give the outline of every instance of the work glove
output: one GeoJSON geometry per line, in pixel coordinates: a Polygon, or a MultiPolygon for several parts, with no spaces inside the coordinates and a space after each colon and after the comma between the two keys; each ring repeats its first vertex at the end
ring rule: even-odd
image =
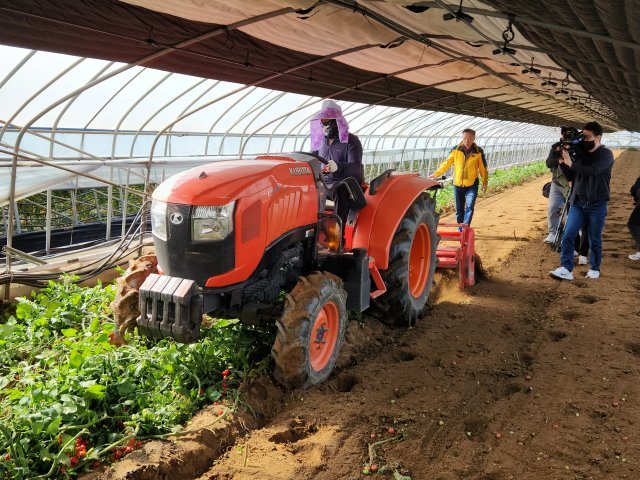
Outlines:
{"type": "Polygon", "coordinates": [[[328,170],[332,173],[336,172],[338,170],[338,166],[336,162],[332,160],[329,160],[327,164],[327,166],[328,170]]]}

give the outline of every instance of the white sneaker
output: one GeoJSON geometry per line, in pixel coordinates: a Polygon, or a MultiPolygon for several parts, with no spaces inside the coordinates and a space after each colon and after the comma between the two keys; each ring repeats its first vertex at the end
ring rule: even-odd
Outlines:
{"type": "Polygon", "coordinates": [[[595,279],[599,278],[600,274],[600,271],[596,270],[591,270],[591,269],[587,272],[586,277],[586,278],[595,279]]]}
{"type": "Polygon", "coordinates": [[[580,255],[578,259],[578,264],[581,265],[587,265],[588,261],[588,257],[580,255]]]}
{"type": "Polygon", "coordinates": [[[555,240],[555,235],[550,233],[543,241],[543,243],[549,244],[553,244],[555,240]]]}
{"type": "Polygon", "coordinates": [[[628,256],[629,259],[633,261],[637,261],[640,260],[640,251],[639,251],[634,254],[628,256]]]}
{"type": "Polygon", "coordinates": [[[579,255],[579,253],[578,252],[574,250],[574,257],[578,257],[579,255]]]}
{"type": "Polygon", "coordinates": [[[556,269],[552,271],[549,272],[550,275],[555,278],[563,280],[573,280],[573,274],[563,266],[561,266],[556,269]]]}

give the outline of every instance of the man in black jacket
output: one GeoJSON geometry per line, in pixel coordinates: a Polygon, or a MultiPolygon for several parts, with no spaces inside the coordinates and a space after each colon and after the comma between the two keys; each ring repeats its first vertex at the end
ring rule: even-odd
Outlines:
{"type": "Polygon", "coordinates": [[[630,192],[632,196],[635,207],[630,216],[627,224],[636,244],[636,253],[628,256],[629,259],[633,261],[640,261],[640,178],[639,176],[635,183],[631,188],[630,192]]]}
{"type": "Polygon", "coordinates": [[[553,277],[566,280],[572,280],[574,243],[577,234],[585,221],[588,223],[588,234],[591,253],[589,260],[590,268],[586,275],[587,278],[596,279],[600,277],[600,268],[602,257],[602,236],[610,192],[610,186],[611,170],[614,162],[613,153],[607,148],[601,144],[603,129],[597,122],[587,122],[582,129],[583,138],[573,157],[563,150],[560,165],[565,176],[573,185],[569,201],[571,206],[565,228],[561,244],[561,266],[549,273],[553,277]]]}

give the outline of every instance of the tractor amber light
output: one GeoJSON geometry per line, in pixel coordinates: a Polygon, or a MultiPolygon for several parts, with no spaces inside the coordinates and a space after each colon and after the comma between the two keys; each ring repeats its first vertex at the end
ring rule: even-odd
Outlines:
{"type": "Polygon", "coordinates": [[[221,240],[227,237],[233,229],[233,216],[235,201],[222,206],[197,206],[192,209],[192,240],[221,240]]]}
{"type": "Polygon", "coordinates": [[[151,215],[151,223],[152,231],[153,235],[162,240],[166,241],[167,239],[166,221],[167,203],[159,201],[160,200],[153,199],[150,213],[151,215]]]}
{"type": "Polygon", "coordinates": [[[327,246],[329,250],[337,252],[340,248],[341,236],[342,238],[340,226],[338,222],[334,222],[327,225],[327,246]]]}

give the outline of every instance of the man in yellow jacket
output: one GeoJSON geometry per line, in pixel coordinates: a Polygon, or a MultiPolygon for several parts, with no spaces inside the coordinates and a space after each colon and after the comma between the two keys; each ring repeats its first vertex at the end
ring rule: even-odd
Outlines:
{"type": "Polygon", "coordinates": [[[463,132],[462,142],[451,151],[447,159],[429,178],[439,177],[453,165],[453,181],[457,223],[471,224],[479,183],[478,176],[482,177],[482,191],[486,192],[488,184],[488,174],[487,165],[483,150],[475,144],[475,131],[467,128],[463,132]]]}

